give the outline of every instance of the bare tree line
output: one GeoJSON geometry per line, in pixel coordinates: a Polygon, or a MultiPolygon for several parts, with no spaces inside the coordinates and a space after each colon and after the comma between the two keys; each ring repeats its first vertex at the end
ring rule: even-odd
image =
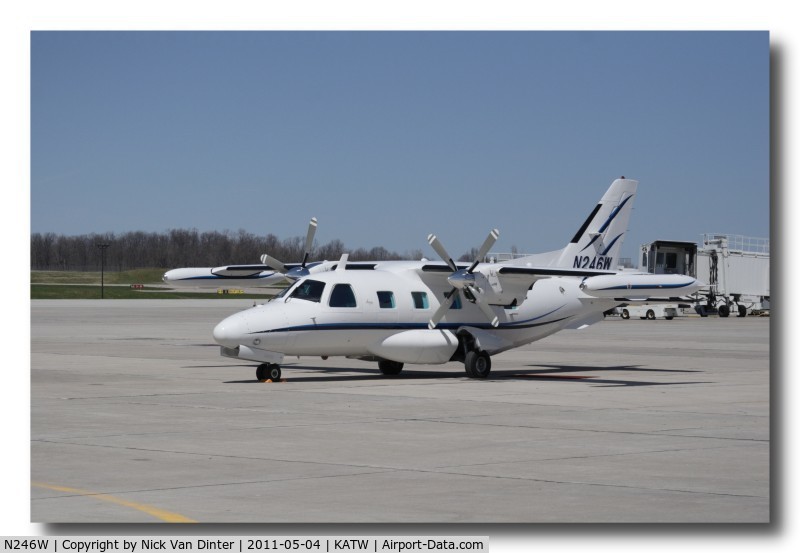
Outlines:
{"type": "MultiPolygon", "coordinates": [[[[31,235],[31,270],[59,270],[94,271],[100,269],[101,253],[96,244],[108,243],[105,262],[106,270],[117,271],[142,268],[165,268],[217,266],[231,264],[259,264],[261,254],[267,253],[286,263],[301,262],[303,255],[305,237],[279,238],[272,234],[261,236],[241,230],[237,232],[199,232],[195,229],[175,229],[162,233],[136,231],[121,233],[88,234],[68,236],[52,233],[35,233],[31,235]]],[[[334,260],[347,251],[350,260],[385,260],[420,259],[423,255],[420,249],[400,254],[379,247],[348,250],[340,240],[336,239],[322,245],[315,245],[310,260],[334,260]]]]}

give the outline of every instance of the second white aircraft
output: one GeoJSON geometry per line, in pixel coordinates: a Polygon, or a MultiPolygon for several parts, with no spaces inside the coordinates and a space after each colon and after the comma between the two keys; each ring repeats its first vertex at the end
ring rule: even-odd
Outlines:
{"type": "Polygon", "coordinates": [[[163,282],[173,287],[186,288],[238,288],[278,286],[287,282],[293,282],[316,271],[324,269],[321,262],[308,262],[318,223],[315,217],[310,220],[305,243],[303,262],[291,264],[285,264],[268,255],[261,256],[262,264],[229,265],[214,267],[196,267],[172,269],[166,272],[162,278],[163,282]]]}

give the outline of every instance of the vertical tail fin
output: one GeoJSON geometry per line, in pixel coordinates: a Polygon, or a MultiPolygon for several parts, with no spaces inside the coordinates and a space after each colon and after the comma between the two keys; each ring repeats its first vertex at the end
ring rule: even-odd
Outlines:
{"type": "Polygon", "coordinates": [[[628,224],[639,181],[622,178],[614,181],[571,240],[562,251],[554,265],[560,267],[606,270],[617,270],[619,255],[628,224]]]}

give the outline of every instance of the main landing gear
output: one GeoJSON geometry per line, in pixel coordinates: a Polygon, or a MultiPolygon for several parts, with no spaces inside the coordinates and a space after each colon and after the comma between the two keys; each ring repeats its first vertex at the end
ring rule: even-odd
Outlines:
{"type": "Polygon", "coordinates": [[[467,353],[464,360],[466,373],[471,378],[480,378],[484,379],[488,377],[491,369],[491,359],[488,353],[481,351],[472,350],[467,353]]]}
{"type": "MultiPolygon", "coordinates": [[[[467,376],[471,378],[485,379],[489,376],[491,369],[491,360],[490,356],[487,352],[479,350],[470,350],[461,358],[464,362],[467,376]]],[[[395,376],[400,374],[405,364],[401,362],[386,360],[378,360],[378,366],[382,374],[386,376],[395,376]]],[[[455,361],[460,359],[451,359],[455,361]]]]}
{"type": "Polygon", "coordinates": [[[403,368],[404,364],[400,362],[393,361],[387,360],[380,360],[378,363],[378,367],[383,374],[387,376],[394,376],[400,374],[403,368]]]}
{"type": "Polygon", "coordinates": [[[481,349],[475,338],[469,332],[463,331],[458,334],[459,342],[459,346],[450,361],[463,361],[468,378],[485,379],[489,376],[491,369],[491,359],[489,353],[481,349]]]}
{"type": "Polygon", "coordinates": [[[259,365],[256,371],[257,380],[262,381],[271,380],[274,382],[278,382],[281,377],[281,369],[278,364],[270,363],[264,363],[259,365]]]}

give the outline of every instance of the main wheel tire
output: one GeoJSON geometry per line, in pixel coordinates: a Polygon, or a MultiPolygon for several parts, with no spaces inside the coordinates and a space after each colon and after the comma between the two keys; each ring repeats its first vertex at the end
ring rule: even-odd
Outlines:
{"type": "Polygon", "coordinates": [[[727,318],[730,314],[730,309],[728,305],[724,304],[718,308],[718,313],[719,317],[727,318]]]}
{"type": "Polygon", "coordinates": [[[488,353],[481,351],[469,351],[465,358],[465,367],[467,375],[471,378],[487,378],[491,370],[491,359],[488,353]]]}
{"type": "Polygon", "coordinates": [[[621,318],[625,320],[627,320],[630,318],[630,314],[628,310],[627,309],[623,309],[621,314],[621,318]]]}
{"type": "Polygon", "coordinates": [[[273,364],[264,363],[259,365],[256,371],[257,380],[262,381],[271,380],[275,382],[279,381],[281,377],[281,369],[279,365],[273,364]]]}
{"type": "Polygon", "coordinates": [[[281,367],[277,364],[269,364],[266,372],[269,379],[275,382],[280,381],[281,377],[281,367]]]}
{"type": "Polygon", "coordinates": [[[648,310],[646,313],[646,319],[649,320],[653,320],[656,318],[653,310],[648,310]]]}
{"type": "Polygon", "coordinates": [[[668,320],[673,320],[674,316],[665,316],[665,319],[668,320]]]}
{"type": "Polygon", "coordinates": [[[738,305],[738,317],[746,317],[747,313],[747,308],[743,305],[738,305]]]}
{"type": "Polygon", "coordinates": [[[378,362],[378,366],[381,372],[385,375],[390,376],[394,376],[400,374],[405,364],[399,362],[387,360],[382,360],[378,362]]]}

